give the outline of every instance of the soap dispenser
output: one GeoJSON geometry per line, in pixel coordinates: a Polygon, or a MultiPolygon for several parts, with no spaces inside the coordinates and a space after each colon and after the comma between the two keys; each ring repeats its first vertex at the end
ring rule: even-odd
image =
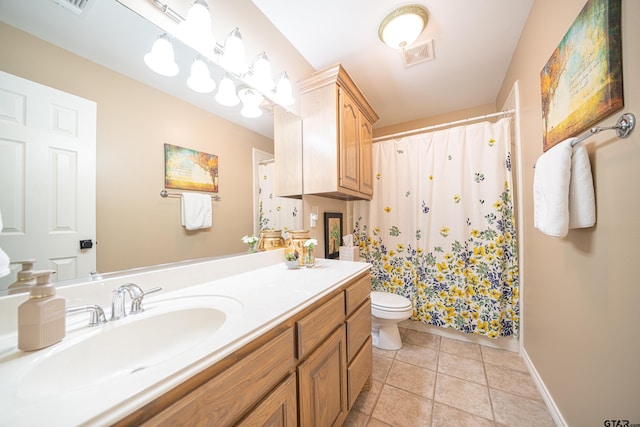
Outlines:
{"type": "Polygon", "coordinates": [[[18,307],[18,349],[25,351],[31,351],[41,349],[52,345],[62,340],[66,332],[66,322],[65,298],[56,295],[55,287],[50,281],[50,275],[56,272],[52,270],[32,271],[32,275],[36,280],[36,284],[31,287],[29,299],[18,307]]]}
{"type": "Polygon", "coordinates": [[[28,286],[35,285],[36,281],[32,274],[33,272],[33,266],[36,261],[35,259],[29,259],[21,261],[12,262],[12,264],[22,264],[22,270],[17,273],[17,280],[9,286],[9,294],[13,294],[20,293],[28,291],[28,286]]]}

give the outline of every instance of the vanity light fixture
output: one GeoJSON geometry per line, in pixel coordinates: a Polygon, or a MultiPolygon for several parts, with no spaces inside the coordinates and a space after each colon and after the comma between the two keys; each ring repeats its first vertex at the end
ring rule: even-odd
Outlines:
{"type": "Polygon", "coordinates": [[[262,111],[259,106],[264,99],[264,97],[251,88],[246,87],[239,89],[238,94],[239,98],[242,100],[243,106],[240,113],[243,117],[250,118],[256,118],[262,116],[262,111]]]}
{"type": "MultiPolygon", "coordinates": [[[[211,77],[209,61],[222,69],[224,76],[219,83],[215,99],[221,106],[237,106],[242,98],[243,106],[241,114],[246,117],[258,117],[262,115],[261,105],[265,99],[271,104],[278,104],[284,107],[294,104],[292,84],[285,72],[281,73],[276,85],[272,77],[271,65],[264,51],[257,55],[250,67],[247,63],[244,44],[239,29],[235,27],[225,38],[224,45],[216,44],[212,30],[211,11],[208,5],[208,0],[195,0],[185,18],[161,0],[151,0],[156,7],[177,23],[175,36],[189,46],[197,51],[199,55],[191,65],[191,72],[186,84],[193,90],[200,93],[211,93],[216,87],[216,83],[211,77]],[[236,92],[236,83],[242,84],[242,89],[236,92]]],[[[145,56],[145,61],[150,68],[160,74],[167,76],[176,76],[179,70],[174,58],[173,47],[166,33],[156,41],[150,53],[145,56]]]]}
{"type": "Polygon", "coordinates": [[[173,46],[168,38],[167,34],[163,34],[157,38],[152,47],[151,51],[144,56],[145,64],[152,70],[161,75],[169,77],[173,77],[177,75],[179,71],[179,68],[175,61],[173,46]]]}
{"type": "Polygon", "coordinates": [[[228,71],[237,75],[244,75],[248,70],[248,68],[245,57],[245,49],[241,34],[237,27],[226,37],[222,56],[220,59],[220,65],[228,71]]]}
{"type": "Polygon", "coordinates": [[[206,53],[209,56],[213,56],[215,52],[215,38],[212,31],[212,25],[210,11],[208,6],[205,0],[195,0],[188,12],[185,20],[178,23],[177,30],[177,36],[187,44],[200,52],[206,53]]]}
{"type": "Polygon", "coordinates": [[[232,79],[226,74],[220,82],[217,94],[215,95],[215,99],[220,105],[230,107],[237,106],[240,102],[240,100],[236,94],[236,90],[235,85],[232,79]]]}
{"type": "Polygon", "coordinates": [[[189,88],[198,93],[211,93],[215,89],[216,85],[215,81],[211,78],[208,66],[202,58],[196,58],[193,62],[191,68],[191,73],[187,81],[189,88]]]}
{"type": "Polygon", "coordinates": [[[395,9],[383,18],[378,30],[378,36],[387,45],[395,49],[404,49],[410,46],[420,35],[426,27],[428,20],[428,15],[427,11],[422,5],[415,4],[401,6],[395,9]]]}
{"type": "Polygon", "coordinates": [[[255,59],[250,73],[246,80],[253,86],[265,93],[269,93],[273,90],[275,85],[271,75],[271,66],[269,61],[265,52],[263,50],[255,59]]]}
{"type": "Polygon", "coordinates": [[[292,85],[290,81],[286,72],[283,72],[276,83],[276,87],[274,97],[275,102],[283,106],[289,106],[294,104],[295,100],[292,95],[292,85]]]}

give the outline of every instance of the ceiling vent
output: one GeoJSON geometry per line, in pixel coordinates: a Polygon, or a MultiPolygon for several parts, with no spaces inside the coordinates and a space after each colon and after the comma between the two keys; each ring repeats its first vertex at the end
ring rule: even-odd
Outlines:
{"type": "Polygon", "coordinates": [[[433,41],[434,40],[430,39],[425,42],[417,44],[415,44],[408,48],[402,51],[402,56],[405,67],[409,67],[423,62],[429,61],[434,59],[433,41]]]}
{"type": "Polygon", "coordinates": [[[93,4],[97,0],[50,0],[53,2],[78,15],[82,15],[88,11],[88,6],[93,4]]]}

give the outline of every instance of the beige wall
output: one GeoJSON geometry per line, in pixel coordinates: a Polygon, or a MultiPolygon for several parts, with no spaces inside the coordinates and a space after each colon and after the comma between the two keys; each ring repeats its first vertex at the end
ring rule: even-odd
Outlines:
{"type": "Polygon", "coordinates": [[[97,102],[98,107],[97,132],[97,268],[103,272],[243,251],[247,248],[240,240],[243,235],[252,233],[252,147],[273,153],[272,140],[206,112],[159,91],[74,55],[0,22],[0,70],[97,102]],[[207,231],[187,232],[180,224],[180,200],[176,198],[163,199],[158,195],[164,187],[163,143],[168,143],[219,155],[220,194],[222,201],[213,204],[213,227],[207,231]]]}
{"type": "MultiPolygon", "coordinates": [[[[532,194],[534,163],[542,153],[542,129],[539,73],[584,4],[586,0],[536,0],[533,7],[496,103],[502,106],[515,80],[519,81],[522,113],[524,223],[521,232],[525,239],[523,281],[523,331],[524,349],[569,426],[602,426],[605,419],[628,419],[632,423],[640,423],[640,309],[640,282],[638,278],[636,248],[640,238],[640,191],[637,184],[640,180],[640,130],[636,130],[628,139],[619,139],[610,131],[592,137],[585,143],[590,154],[597,200],[597,225],[589,229],[571,231],[566,238],[560,240],[546,236],[533,228],[532,194]]],[[[640,119],[640,25],[640,1],[622,0],[623,65],[625,108],[600,123],[605,126],[615,122],[622,112],[632,112],[640,119]]]]}

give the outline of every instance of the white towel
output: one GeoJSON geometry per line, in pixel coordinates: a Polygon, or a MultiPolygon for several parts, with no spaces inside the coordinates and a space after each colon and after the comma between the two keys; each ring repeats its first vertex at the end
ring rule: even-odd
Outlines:
{"type": "MultiPolygon", "coordinates": [[[[10,267],[10,260],[8,255],[0,248],[0,277],[8,276],[11,272],[10,267]]],[[[1,232],[3,228],[3,224],[1,212],[0,213],[0,232],[1,232]]]]}
{"type": "Polygon", "coordinates": [[[569,192],[569,229],[593,227],[596,222],[596,211],[593,181],[591,168],[587,150],[583,144],[577,144],[573,149],[571,161],[571,178],[569,192]]]}
{"type": "Polygon", "coordinates": [[[188,230],[196,230],[212,227],[212,213],[211,198],[208,194],[192,193],[182,193],[181,212],[182,225],[188,230]]]}
{"type": "Polygon", "coordinates": [[[569,228],[580,228],[593,226],[595,222],[595,202],[591,172],[588,155],[584,146],[578,144],[573,148],[571,144],[576,138],[570,138],[555,145],[540,157],[536,163],[534,178],[534,227],[546,234],[555,237],[561,238],[567,235],[569,228]]]}

